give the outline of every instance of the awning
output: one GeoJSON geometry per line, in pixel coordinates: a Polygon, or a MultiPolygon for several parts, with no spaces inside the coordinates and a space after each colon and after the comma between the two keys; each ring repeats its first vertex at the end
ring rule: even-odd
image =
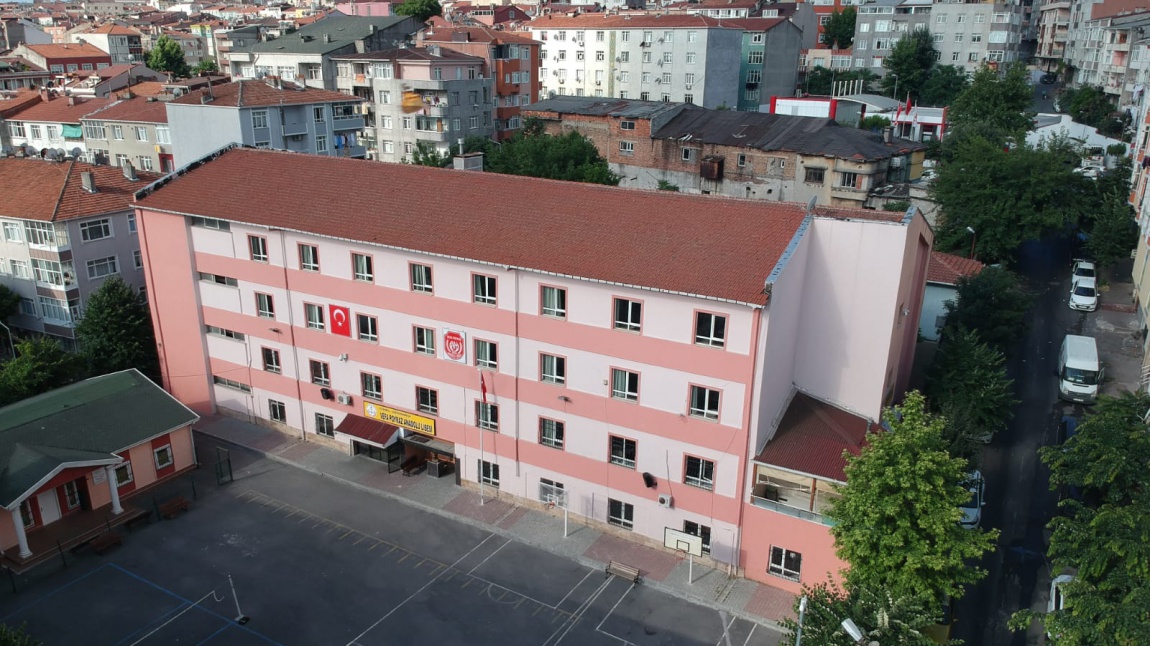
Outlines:
{"type": "Polygon", "coordinates": [[[416,433],[409,433],[400,437],[400,441],[406,444],[446,456],[454,456],[454,444],[416,433]]]}
{"type": "Polygon", "coordinates": [[[62,128],[62,136],[67,139],[80,139],[83,135],[82,127],[79,125],[73,125],[65,124],[62,128]]]}
{"type": "Polygon", "coordinates": [[[346,434],[366,442],[385,448],[395,441],[398,427],[379,421],[348,413],[335,429],[336,432],[346,434]]]}

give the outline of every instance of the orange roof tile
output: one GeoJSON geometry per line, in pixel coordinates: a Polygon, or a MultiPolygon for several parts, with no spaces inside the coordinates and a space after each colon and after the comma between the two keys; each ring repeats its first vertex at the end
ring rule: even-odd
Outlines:
{"type": "Polygon", "coordinates": [[[27,49],[49,59],[60,58],[101,58],[110,60],[109,54],[92,45],[86,44],[39,44],[35,45],[29,44],[24,45],[27,49]]]}
{"type": "Polygon", "coordinates": [[[81,119],[94,112],[111,104],[115,100],[108,98],[90,98],[86,100],[75,99],[74,105],[69,105],[69,98],[57,97],[48,102],[40,102],[10,116],[9,120],[32,122],[47,122],[79,124],[81,119]]]}
{"type": "Polygon", "coordinates": [[[87,119],[103,121],[155,123],[167,123],[166,103],[158,101],[150,101],[145,97],[136,97],[128,100],[121,100],[95,113],[88,115],[87,119]]]}
{"type": "Polygon", "coordinates": [[[92,29],[85,33],[99,34],[118,35],[139,36],[141,35],[139,31],[113,23],[109,23],[92,29]]]}
{"type": "Polygon", "coordinates": [[[869,420],[799,392],[794,395],[780,422],[774,437],[770,440],[754,461],[838,482],[846,482],[844,451],[857,456],[860,452],[871,424],[869,420]]]}
{"type": "Polygon", "coordinates": [[[932,250],[930,256],[928,265],[927,282],[949,285],[957,285],[960,278],[977,275],[983,270],[984,264],[976,260],[932,250]]]}
{"type": "Polygon", "coordinates": [[[131,207],[134,191],[159,178],[160,174],[140,172],[138,181],[133,182],[124,177],[122,169],[108,166],[97,166],[77,161],[59,163],[36,160],[6,158],[0,160],[0,184],[6,188],[0,192],[0,216],[45,221],[59,221],[127,210],[131,207]],[[94,173],[97,193],[89,193],[83,189],[81,175],[86,170],[94,173]]]}
{"type": "Polygon", "coordinates": [[[805,205],[629,189],[526,177],[240,148],[228,151],[161,185],[137,203],[143,208],[309,232],[332,237],[583,278],[760,305],[765,304],[764,284],[805,218],[805,205]],[[266,191],[259,178],[277,176],[277,191],[266,191]],[[380,199],[380,192],[363,188],[386,186],[387,199],[380,199]]]}
{"type": "Polygon", "coordinates": [[[474,42],[532,44],[541,44],[541,41],[533,40],[528,33],[515,33],[481,27],[448,27],[444,28],[437,28],[431,33],[425,34],[423,40],[430,42],[453,42],[453,34],[467,34],[468,42],[474,42]]]}
{"type": "MultiPolygon", "coordinates": [[[[283,82],[283,89],[277,89],[264,80],[241,80],[235,82],[217,85],[211,88],[213,98],[207,105],[211,106],[250,107],[335,102],[357,102],[363,99],[334,91],[310,88],[298,89],[297,85],[287,82],[283,82]]],[[[171,102],[179,104],[201,104],[201,96],[209,93],[208,87],[189,93],[171,102]]]]}
{"type": "Polygon", "coordinates": [[[42,101],[38,92],[30,90],[26,90],[17,93],[14,97],[0,101],[0,119],[8,118],[26,108],[42,101]]]}
{"type": "Polygon", "coordinates": [[[650,28],[654,27],[673,28],[695,27],[702,28],[712,27],[717,28],[739,28],[732,19],[721,19],[698,15],[669,14],[665,15],[654,14],[634,15],[610,15],[603,13],[588,13],[572,16],[563,16],[552,14],[541,16],[527,23],[527,27],[535,29],[575,29],[650,28]]]}

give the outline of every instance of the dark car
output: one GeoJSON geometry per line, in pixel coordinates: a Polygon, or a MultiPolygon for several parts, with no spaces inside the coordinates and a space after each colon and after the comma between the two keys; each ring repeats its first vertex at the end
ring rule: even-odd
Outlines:
{"type": "Polygon", "coordinates": [[[1040,82],[1047,85],[1056,83],[1058,79],[1057,75],[1053,73],[1046,73],[1040,77],[1040,82]]]}

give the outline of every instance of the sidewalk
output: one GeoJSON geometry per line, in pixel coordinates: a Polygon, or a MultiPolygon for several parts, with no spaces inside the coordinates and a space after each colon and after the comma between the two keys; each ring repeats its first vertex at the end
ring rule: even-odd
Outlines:
{"type": "Polygon", "coordinates": [[[455,485],[452,478],[431,478],[422,473],[408,478],[399,473],[387,474],[387,465],[229,417],[217,416],[204,418],[195,428],[200,433],[265,455],[268,459],[318,474],[369,492],[398,500],[427,512],[450,518],[551,552],[601,571],[612,558],[641,569],[643,584],[675,596],[755,622],[779,633],[778,620],[793,616],[794,594],[734,576],[698,563],[694,564],[694,584],[688,582],[689,565],[686,559],[603,532],[582,524],[582,516],[570,515],[567,538],[563,538],[563,512],[556,510],[548,512],[515,504],[517,498],[499,499],[488,496],[481,505],[478,492],[455,485]]]}

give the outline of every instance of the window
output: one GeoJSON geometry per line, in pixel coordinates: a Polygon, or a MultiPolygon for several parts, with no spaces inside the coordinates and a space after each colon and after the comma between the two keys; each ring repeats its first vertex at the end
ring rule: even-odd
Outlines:
{"type": "Polygon", "coordinates": [[[438,411],[438,395],[437,391],[423,387],[416,387],[417,401],[417,408],[419,412],[427,413],[431,415],[437,415],[438,411]]]}
{"type": "Polygon", "coordinates": [[[158,470],[172,466],[174,463],[173,455],[171,445],[165,445],[158,448],[153,451],[154,456],[155,468],[158,470]]]}
{"type": "Polygon", "coordinates": [[[281,367],[279,351],[274,349],[265,347],[261,349],[263,364],[263,369],[268,372],[279,374],[282,372],[281,367]]]}
{"type": "Polygon", "coordinates": [[[639,375],[636,373],[619,369],[612,369],[612,397],[629,401],[637,401],[638,395],[639,375]]]}
{"type": "Polygon", "coordinates": [[[7,242],[16,243],[20,243],[23,241],[22,228],[19,223],[9,222],[4,222],[3,225],[4,237],[7,242]]]}
{"type": "Polygon", "coordinates": [[[128,215],[127,221],[128,225],[128,231],[131,235],[137,233],[137,224],[136,219],[134,213],[128,215]]]}
{"type": "Polygon", "coordinates": [[[690,456],[685,457],[685,468],[684,483],[693,486],[708,490],[713,490],[714,482],[714,464],[712,461],[690,456]]]}
{"type": "Polygon", "coordinates": [[[563,483],[544,478],[541,478],[539,482],[539,499],[543,502],[556,502],[559,497],[563,494],[565,488],[563,483]]]}
{"type": "Polygon", "coordinates": [[[720,315],[704,312],[697,312],[695,326],[695,344],[721,348],[725,345],[725,335],[726,317],[720,315]]]}
{"type": "Polygon", "coordinates": [[[486,368],[494,370],[498,369],[497,347],[496,343],[484,340],[476,339],[474,343],[475,353],[475,365],[480,368],[486,368]]]}
{"type": "Polygon", "coordinates": [[[142,257],[142,251],[138,250],[133,251],[133,256],[134,268],[139,269],[143,268],[142,257]]]}
{"type": "Polygon", "coordinates": [[[315,139],[316,145],[316,152],[319,153],[326,152],[328,149],[328,139],[326,135],[316,135],[315,139]]]}
{"type": "Polygon", "coordinates": [[[361,373],[362,396],[369,399],[378,400],[382,400],[382,381],[381,376],[369,373],[361,373]]]}
{"type": "Polygon", "coordinates": [[[819,168],[805,168],[805,174],[804,181],[808,183],[813,183],[822,184],[824,181],[825,173],[825,169],[819,168]]]}
{"type": "Polygon", "coordinates": [[[473,277],[473,298],[475,303],[494,305],[496,304],[496,278],[491,276],[476,274],[473,277]]]}
{"type": "Polygon", "coordinates": [[[128,484],[132,483],[134,479],[131,464],[130,462],[125,462],[117,466],[114,471],[117,488],[120,488],[128,484]]]}
{"type": "Polygon", "coordinates": [[[269,410],[269,418],[273,421],[281,423],[286,423],[286,406],[284,402],[273,400],[268,400],[269,410]]]}
{"type": "Polygon", "coordinates": [[[779,577],[794,581],[799,581],[801,569],[801,554],[772,545],[770,558],[769,573],[779,577]]]}
{"type": "Polygon", "coordinates": [[[357,320],[358,336],[359,340],[374,343],[378,341],[377,321],[376,317],[362,314],[357,314],[357,320]]]}
{"type": "Polygon", "coordinates": [[[840,174],[840,187],[856,188],[858,181],[858,174],[856,173],[844,172],[840,174]]]}
{"type": "Polygon", "coordinates": [[[691,521],[684,521],[684,533],[691,535],[701,537],[701,550],[703,554],[711,554],[711,528],[691,521]]]}
{"type": "Polygon", "coordinates": [[[29,126],[29,134],[30,138],[37,139],[42,138],[41,126],[33,124],[29,126]]]}
{"type": "Polygon", "coordinates": [[[226,221],[213,218],[209,218],[196,216],[192,216],[190,220],[191,226],[226,231],[230,231],[230,223],[226,221]]]}
{"type": "Polygon", "coordinates": [[[374,278],[373,269],[373,260],[372,256],[356,253],[352,253],[353,275],[355,280],[365,282],[373,282],[374,278]]]}
{"type": "Polygon", "coordinates": [[[112,125],[113,138],[116,140],[123,140],[124,138],[123,131],[123,127],[119,125],[112,125]]]}
{"type": "Polygon", "coordinates": [[[313,106],[313,118],[316,123],[321,123],[325,122],[326,118],[325,114],[325,110],[323,106],[313,106]]]}
{"type": "Polygon", "coordinates": [[[27,262],[13,259],[8,262],[10,262],[11,272],[15,278],[31,279],[31,271],[27,262]]]}
{"type": "Polygon", "coordinates": [[[71,315],[67,301],[41,296],[39,298],[42,316],[47,319],[64,322],[71,322],[71,315]]]}
{"type": "Polygon", "coordinates": [[[36,304],[32,299],[26,298],[21,298],[19,306],[19,312],[24,315],[35,316],[37,315],[36,304]]]}
{"type": "Polygon", "coordinates": [[[306,327],[310,329],[325,331],[324,310],[321,305],[310,304],[304,303],[305,313],[306,327]]]}
{"type": "MultiPolygon", "coordinates": [[[[83,133],[85,139],[107,140],[106,127],[102,122],[92,122],[83,126],[83,133]]],[[[17,132],[13,131],[13,126],[18,126],[22,129],[22,124],[14,123],[9,123],[10,135],[18,137],[24,137],[23,131],[17,132]]]]}
{"type": "Polygon", "coordinates": [[[251,113],[252,125],[253,129],[263,129],[268,128],[268,110],[265,109],[261,110],[253,110],[251,113]]]}
{"type": "Polygon", "coordinates": [[[690,388],[690,403],[689,414],[694,417],[699,417],[710,420],[717,420],[719,416],[719,411],[720,391],[693,385],[690,388]]]}
{"type": "Polygon", "coordinates": [[[134,127],[136,140],[140,142],[148,142],[149,140],[147,131],[146,127],[139,126],[134,127]]]}
{"type": "Polygon", "coordinates": [[[105,258],[87,261],[86,266],[89,279],[96,279],[119,273],[116,255],[105,258]]]}
{"type": "Polygon", "coordinates": [[[379,104],[391,104],[390,100],[391,92],[388,90],[379,90],[379,104]]]}
{"type": "Polygon", "coordinates": [[[652,74],[649,72],[642,72],[641,79],[642,83],[646,84],[651,83],[652,79],[652,74]]]}
{"type": "Polygon", "coordinates": [[[542,303],[541,311],[543,316],[549,316],[557,318],[566,318],[566,290],[562,288],[544,286],[541,291],[542,303]]]}
{"type": "Polygon", "coordinates": [[[681,160],[685,162],[693,162],[696,156],[697,149],[691,148],[681,148],[681,160]]]}
{"type": "Polygon", "coordinates": [[[614,328],[617,329],[639,332],[641,328],[641,314],[642,306],[641,302],[618,298],[614,298],[614,328]]]}
{"type": "Polygon", "coordinates": [[[37,281],[43,283],[60,286],[64,286],[64,274],[62,265],[58,262],[37,259],[33,258],[31,262],[34,274],[37,281]]]}
{"type": "Polygon", "coordinates": [[[121,168],[125,168],[131,164],[130,160],[128,155],[124,154],[116,154],[116,166],[121,168]]]}
{"type": "Polygon", "coordinates": [[[258,262],[268,262],[267,240],[264,237],[248,235],[250,255],[251,259],[258,262]]]}
{"type": "Polygon", "coordinates": [[[622,51],[624,52],[620,52],[620,56],[619,56],[621,64],[622,63],[628,63],[629,61],[629,52],[627,51],[622,51]]]}
{"type": "Polygon", "coordinates": [[[635,468],[636,450],[636,442],[630,439],[616,436],[610,436],[610,462],[613,464],[633,469],[635,468]]]}
{"type": "Polygon", "coordinates": [[[89,242],[106,238],[112,237],[112,232],[110,222],[108,218],[80,223],[80,228],[82,241],[89,242]]]}
{"type": "Polygon", "coordinates": [[[499,475],[499,464],[479,460],[480,474],[480,482],[498,488],[500,480],[499,475]]]}
{"type": "Polygon", "coordinates": [[[300,269],[304,271],[319,272],[319,267],[318,248],[314,245],[300,244],[298,245],[300,265],[300,269]]]}
{"type": "Polygon", "coordinates": [[[328,415],[320,413],[315,413],[315,433],[329,437],[334,437],[334,427],[333,418],[328,415]]]}
{"type": "Polygon", "coordinates": [[[481,429],[497,431],[499,427],[498,405],[479,401],[475,401],[476,413],[476,424],[481,429]]]}
{"type": "Polygon", "coordinates": [[[435,347],[435,329],[416,326],[414,328],[414,352],[433,356],[436,354],[435,347]]]}
{"type": "Polygon", "coordinates": [[[433,289],[432,276],[432,267],[419,264],[410,264],[411,286],[412,291],[428,293],[432,293],[433,289]]]}
{"type": "Polygon", "coordinates": [[[748,64],[762,64],[764,60],[764,50],[753,50],[748,53],[748,64]]]}
{"type": "Polygon", "coordinates": [[[325,362],[314,360],[309,360],[310,379],[312,384],[323,386],[330,386],[330,366],[325,362]]]}
{"type": "MultiPolygon", "coordinates": [[[[275,315],[273,298],[270,294],[256,293],[255,295],[257,306],[257,315],[262,318],[274,319],[275,315]]],[[[322,311],[321,313],[321,325],[322,323],[322,311]]]]}
{"type": "Polygon", "coordinates": [[[563,422],[541,417],[539,421],[540,444],[550,447],[562,450],[564,443],[564,434],[565,426],[563,422]]]}
{"type": "Polygon", "coordinates": [[[644,91],[640,93],[640,100],[645,101],[649,101],[650,99],[650,93],[646,91],[644,91]]]}
{"type": "Polygon", "coordinates": [[[547,354],[541,354],[541,382],[559,385],[564,385],[566,376],[565,363],[565,358],[547,354]]]}
{"type": "Polygon", "coordinates": [[[630,530],[633,528],[633,516],[634,508],[632,504],[623,502],[613,499],[608,499],[608,523],[617,526],[630,530]]]}
{"type": "Polygon", "coordinates": [[[170,131],[169,127],[163,126],[157,126],[156,131],[156,137],[157,143],[164,144],[171,144],[170,131]]]}
{"type": "Polygon", "coordinates": [[[695,64],[696,60],[696,52],[688,52],[686,55],[686,64],[695,64]]]}
{"type": "Polygon", "coordinates": [[[633,155],[634,151],[634,142],[626,141],[619,141],[619,151],[621,155],[629,156],[633,155]]]}

